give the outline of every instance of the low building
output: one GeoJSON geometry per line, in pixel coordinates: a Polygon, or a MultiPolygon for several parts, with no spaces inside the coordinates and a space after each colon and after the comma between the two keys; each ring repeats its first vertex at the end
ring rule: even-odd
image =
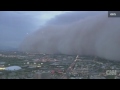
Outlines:
{"type": "Polygon", "coordinates": [[[5,70],[9,71],[13,71],[23,69],[21,67],[17,66],[9,66],[11,67],[6,67],[5,70]]]}
{"type": "Polygon", "coordinates": [[[4,65],[0,65],[0,70],[5,70],[5,69],[4,65]]]}
{"type": "Polygon", "coordinates": [[[37,67],[36,63],[35,64],[31,64],[30,63],[29,68],[36,68],[37,67]]]}
{"type": "Polygon", "coordinates": [[[41,75],[41,79],[51,79],[52,77],[51,73],[42,73],[41,75]]]}
{"type": "Polygon", "coordinates": [[[35,79],[41,79],[41,74],[42,73],[36,72],[33,77],[35,79]]]}

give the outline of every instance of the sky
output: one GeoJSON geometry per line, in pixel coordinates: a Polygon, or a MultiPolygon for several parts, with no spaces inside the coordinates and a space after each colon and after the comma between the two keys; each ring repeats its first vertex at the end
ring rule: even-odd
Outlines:
{"type": "MultiPolygon", "coordinates": [[[[94,12],[90,12],[89,15],[87,11],[0,11],[0,48],[7,47],[11,47],[15,48],[19,47],[20,43],[23,41],[26,36],[39,29],[46,25],[60,25],[68,23],[75,22],[76,20],[83,19],[85,17],[92,15],[94,15],[94,12]]],[[[95,14],[98,13],[100,12],[95,12],[95,14]]]]}
{"type": "Polygon", "coordinates": [[[29,34],[40,28],[49,20],[53,18],[57,15],[58,15],[68,12],[66,11],[0,11],[0,46],[1,48],[6,47],[10,47],[17,48],[24,38],[29,34]]]}

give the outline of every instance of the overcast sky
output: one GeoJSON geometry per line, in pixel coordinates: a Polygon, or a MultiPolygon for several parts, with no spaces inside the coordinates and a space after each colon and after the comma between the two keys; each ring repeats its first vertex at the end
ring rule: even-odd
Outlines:
{"type": "Polygon", "coordinates": [[[32,32],[36,31],[37,30],[41,27],[45,25],[50,25],[54,24],[59,25],[69,23],[76,21],[80,19],[82,19],[88,16],[93,15],[100,13],[101,12],[93,12],[89,13],[86,11],[68,11],[70,12],[66,11],[0,11],[0,47],[6,46],[7,48],[7,46],[12,47],[18,47],[20,43],[21,43],[24,38],[32,32]]]}
{"type": "Polygon", "coordinates": [[[42,26],[49,20],[53,18],[57,15],[59,15],[66,12],[61,11],[0,11],[0,47],[7,46],[18,47],[18,46],[24,38],[27,35],[32,32],[33,32],[38,29],[42,26]]]}

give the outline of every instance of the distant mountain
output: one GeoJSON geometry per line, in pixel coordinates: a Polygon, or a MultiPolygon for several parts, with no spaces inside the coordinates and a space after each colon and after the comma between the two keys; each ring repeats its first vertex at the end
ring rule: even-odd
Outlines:
{"type": "Polygon", "coordinates": [[[17,50],[19,49],[15,48],[8,46],[0,46],[0,51],[19,51],[17,50]]]}

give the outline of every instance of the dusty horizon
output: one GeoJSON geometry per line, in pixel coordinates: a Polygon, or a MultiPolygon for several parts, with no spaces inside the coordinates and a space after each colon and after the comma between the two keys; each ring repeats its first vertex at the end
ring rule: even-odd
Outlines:
{"type": "Polygon", "coordinates": [[[107,14],[106,13],[104,14],[100,14],[98,15],[85,18],[72,23],[60,25],[49,25],[49,24],[29,35],[25,38],[21,45],[19,49],[22,51],[33,52],[43,53],[50,54],[64,54],[73,55],[77,54],[80,55],[97,56],[101,58],[107,59],[110,60],[120,61],[120,39],[119,41],[120,35],[119,36],[120,30],[120,18],[108,18],[107,14]]]}

